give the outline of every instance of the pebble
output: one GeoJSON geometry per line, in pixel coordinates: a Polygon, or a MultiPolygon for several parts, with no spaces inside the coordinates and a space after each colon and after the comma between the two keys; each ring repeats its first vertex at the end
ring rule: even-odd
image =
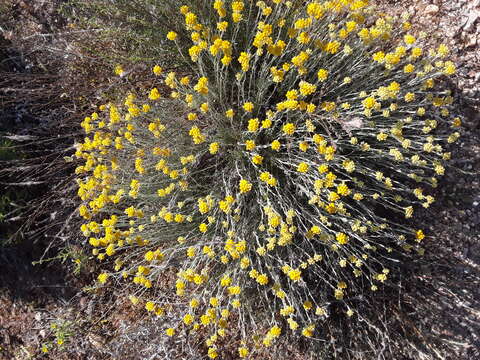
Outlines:
{"type": "Polygon", "coordinates": [[[37,312],[35,315],[35,319],[36,321],[40,321],[42,320],[42,316],[41,312],[37,312]]]}
{"type": "Polygon", "coordinates": [[[439,11],[439,7],[437,5],[431,4],[427,6],[426,6],[425,10],[425,14],[430,15],[435,14],[439,11]]]}

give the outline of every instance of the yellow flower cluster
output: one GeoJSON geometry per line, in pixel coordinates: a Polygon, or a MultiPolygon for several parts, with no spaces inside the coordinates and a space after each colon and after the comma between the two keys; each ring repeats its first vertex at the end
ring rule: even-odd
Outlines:
{"type": "Polygon", "coordinates": [[[164,72],[158,64],[152,70],[159,82],[141,100],[129,94],[121,105],[107,104],[81,122],[86,136],[74,155],[83,162],[76,169],[81,216],[86,220],[81,228],[97,259],[114,258],[113,267],[97,276],[102,285],[114,279],[130,282],[131,300],[156,316],[164,316],[167,310],[176,306],[182,314],[175,323],[170,315],[165,333],[169,337],[185,330],[206,335],[207,354],[212,359],[221,356],[220,343],[234,333],[249,334],[237,349],[239,358],[252,355],[259,346],[271,346],[287,329],[311,338],[333,303],[343,306],[348,317],[354,314],[349,298],[362,290],[365,283],[373,292],[389,278],[388,260],[400,253],[424,253],[421,245],[428,233],[399,224],[398,217],[413,218],[416,206],[430,207],[434,200],[427,188],[436,186],[450,156],[445,145],[458,140],[461,119],[456,117],[452,95],[441,87],[442,76],[455,73],[455,65],[446,59],[448,48],[442,45],[432,52],[393,19],[384,15],[374,20],[365,0],[309,1],[303,4],[279,0],[253,3],[215,0],[207,2],[214,10],[198,12],[186,5],[180,7],[184,32],[169,31],[166,37],[189,52],[193,72],[186,76],[164,72]],[[248,318],[277,319],[258,324],[241,324],[246,331],[236,331],[237,320],[246,318],[242,312],[249,312],[248,318]]]}

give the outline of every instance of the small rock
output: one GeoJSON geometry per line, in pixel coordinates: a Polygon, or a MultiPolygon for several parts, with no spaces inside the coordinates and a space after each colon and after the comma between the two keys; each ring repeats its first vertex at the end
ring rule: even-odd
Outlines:
{"type": "Polygon", "coordinates": [[[86,297],[81,297],[79,303],[81,308],[84,309],[87,305],[88,298],[86,297]]]}
{"type": "Polygon", "coordinates": [[[472,36],[465,36],[466,40],[465,47],[467,48],[475,46],[477,43],[477,37],[474,35],[470,35],[472,36]]]}
{"type": "Polygon", "coordinates": [[[437,5],[431,4],[427,6],[426,6],[425,10],[425,14],[428,15],[432,15],[438,13],[439,9],[439,7],[437,5]]]}
{"type": "Polygon", "coordinates": [[[102,349],[105,345],[105,341],[103,337],[97,334],[91,333],[90,332],[87,336],[88,339],[93,346],[98,350],[102,349]]]}
{"type": "Polygon", "coordinates": [[[35,315],[35,320],[37,321],[41,321],[42,319],[42,314],[39,312],[38,311],[35,315]]]}

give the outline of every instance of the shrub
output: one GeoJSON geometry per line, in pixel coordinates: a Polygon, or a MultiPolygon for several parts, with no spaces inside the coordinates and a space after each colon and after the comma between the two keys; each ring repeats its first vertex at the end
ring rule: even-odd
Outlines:
{"type": "MultiPolygon", "coordinates": [[[[94,35],[78,37],[74,44],[90,57],[101,58],[101,63],[115,63],[120,62],[124,65],[141,62],[146,63],[159,60],[172,66],[178,66],[182,61],[182,57],[172,56],[175,44],[169,44],[165,37],[166,33],[177,26],[176,31],[181,32],[182,28],[177,16],[171,15],[177,12],[177,3],[172,1],[148,0],[118,0],[114,1],[96,0],[69,0],[60,7],[63,15],[71,20],[70,26],[74,28],[80,28],[82,32],[91,31],[94,35]]],[[[192,5],[203,6],[202,1],[191,1],[192,5]]]]}
{"type": "Polygon", "coordinates": [[[453,99],[442,85],[443,78],[456,72],[454,64],[446,59],[449,50],[443,45],[428,51],[421,40],[409,34],[409,23],[378,15],[366,1],[290,2],[216,1],[195,14],[186,5],[180,8],[189,37],[170,31],[166,36],[183,52],[187,45],[190,67],[181,73],[165,72],[157,65],[153,70],[160,83],[143,100],[129,94],[122,105],[106,104],[81,123],[88,135],[75,154],[86,162],[77,168],[81,216],[87,221],[81,228],[99,260],[106,261],[105,270],[97,276],[100,283],[109,283],[132,300],[158,316],[167,336],[196,334],[206,339],[208,357],[216,358],[221,351],[220,345],[235,341],[240,358],[273,344],[279,336],[290,331],[294,336],[315,337],[318,329],[334,307],[343,311],[347,317],[355,315],[355,299],[377,290],[402,260],[423,253],[424,232],[408,224],[417,206],[428,207],[434,200],[427,188],[435,187],[450,155],[443,147],[457,139],[460,133],[449,130],[460,125],[460,119],[451,113],[453,99]]]}

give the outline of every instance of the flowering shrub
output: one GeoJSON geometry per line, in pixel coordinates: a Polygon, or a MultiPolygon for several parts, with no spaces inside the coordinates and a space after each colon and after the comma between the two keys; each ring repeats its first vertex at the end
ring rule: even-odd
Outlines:
{"type": "Polygon", "coordinates": [[[285,1],[279,0],[252,2],[215,0],[196,14],[184,5],[180,9],[189,38],[170,30],[166,39],[177,44],[181,54],[187,45],[191,68],[180,73],[166,72],[158,65],[152,69],[162,87],[152,89],[144,100],[129,94],[122,105],[106,104],[81,123],[88,135],[75,154],[86,162],[77,168],[81,216],[87,221],[81,229],[99,260],[113,259],[98,276],[99,283],[114,283],[136,304],[164,319],[166,336],[195,333],[205,338],[210,359],[218,356],[227,338],[239,339],[238,356],[247,357],[260,347],[272,345],[279,336],[288,332],[312,338],[333,305],[342,307],[348,317],[356,313],[350,298],[368,291],[376,291],[388,278],[395,260],[415,252],[422,254],[423,231],[407,225],[417,206],[427,207],[435,200],[426,190],[435,186],[450,155],[443,147],[459,138],[459,133],[447,130],[460,126],[460,119],[451,114],[453,98],[441,86],[442,78],[456,72],[445,45],[429,50],[422,47],[422,41],[407,33],[410,25],[376,13],[365,0],[337,0],[322,2],[285,1]]]}

